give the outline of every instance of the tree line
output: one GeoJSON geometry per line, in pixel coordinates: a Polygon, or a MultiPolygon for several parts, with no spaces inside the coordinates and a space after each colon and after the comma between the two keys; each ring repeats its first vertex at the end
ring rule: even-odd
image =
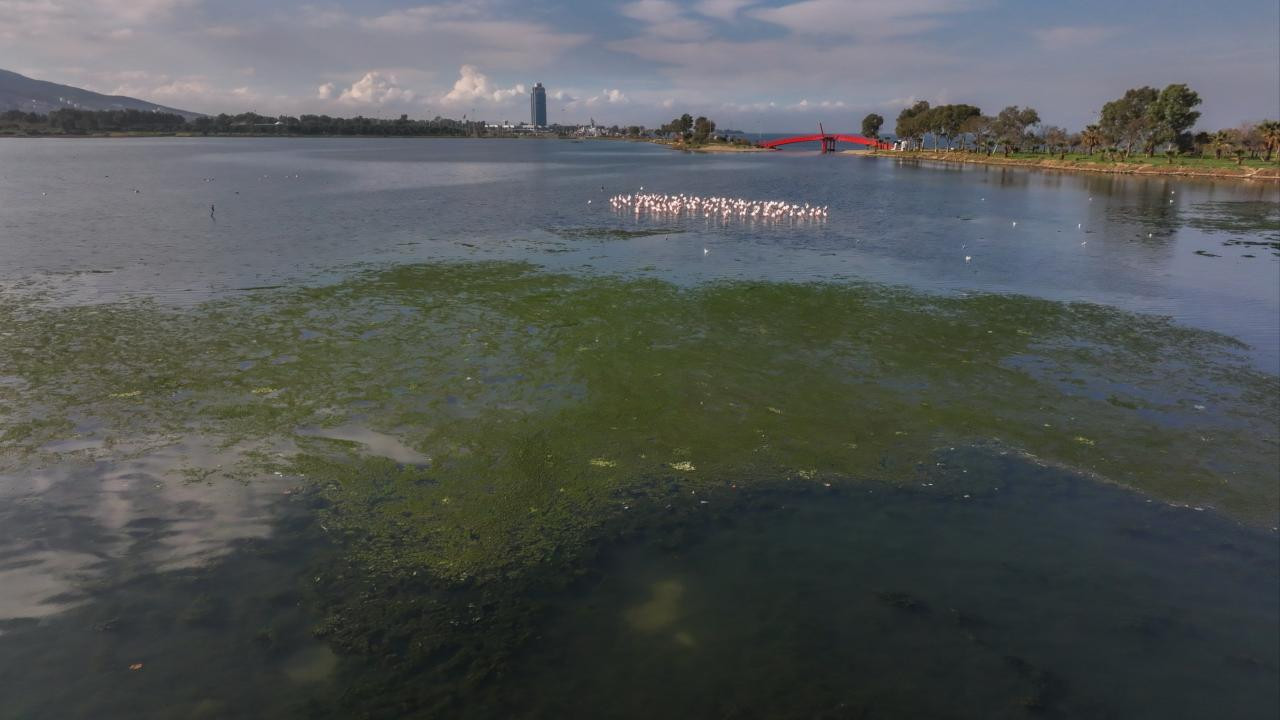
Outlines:
{"type": "MultiPolygon", "coordinates": [[[[1238,159],[1264,157],[1269,162],[1280,147],[1280,122],[1272,120],[1212,132],[1192,130],[1201,113],[1195,108],[1201,104],[1201,97],[1185,84],[1171,84],[1160,90],[1146,86],[1125,91],[1124,95],[1103,105],[1097,122],[1075,133],[1054,125],[1042,125],[1039,113],[1032,107],[1007,106],[993,116],[984,115],[978,107],[965,104],[931,105],[924,100],[902,110],[896,119],[895,133],[906,149],[958,149],[1008,155],[1028,151],[1064,156],[1069,152],[1100,153],[1123,160],[1141,152],[1152,158],[1160,151],[1171,160],[1179,155],[1215,156],[1232,155],[1238,159]]],[[[878,138],[885,118],[873,113],[863,118],[862,131],[866,137],[878,138]]]]}
{"type": "Polygon", "coordinates": [[[94,111],[67,108],[52,111],[47,114],[29,113],[14,110],[0,113],[0,128],[32,133],[89,134],[105,132],[160,132],[232,135],[239,134],[341,135],[352,136],[441,136],[464,137],[484,134],[484,123],[438,117],[428,120],[411,120],[405,114],[396,119],[383,119],[362,117],[345,118],[323,115],[279,116],[273,117],[250,113],[198,117],[189,120],[178,114],[130,110],[110,110],[94,111]]]}
{"type": "Polygon", "coordinates": [[[716,123],[703,115],[696,118],[686,113],[659,127],[658,131],[661,136],[670,137],[675,137],[687,143],[698,144],[704,144],[715,138],[716,123]]]}

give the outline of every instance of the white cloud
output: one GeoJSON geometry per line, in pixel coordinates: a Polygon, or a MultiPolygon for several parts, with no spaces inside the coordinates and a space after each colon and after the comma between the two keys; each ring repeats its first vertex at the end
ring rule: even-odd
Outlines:
{"type": "MultiPolygon", "coordinates": [[[[803,112],[818,109],[824,110],[841,109],[846,108],[846,104],[842,101],[837,101],[825,100],[814,103],[809,102],[806,98],[799,101],[786,107],[787,110],[798,112],[803,112]]],[[[775,107],[774,103],[769,103],[770,107],[775,107]]]]}
{"type": "Polygon", "coordinates": [[[480,17],[480,8],[477,4],[456,3],[443,5],[421,6],[395,10],[382,15],[369,18],[363,18],[358,22],[363,28],[384,32],[409,34],[425,32],[434,24],[448,21],[480,17]]]}
{"type": "Polygon", "coordinates": [[[86,88],[112,95],[123,95],[147,101],[187,110],[222,112],[238,112],[254,109],[256,104],[265,101],[265,96],[248,86],[225,88],[204,75],[173,76],[134,70],[130,71],[92,73],[92,79],[83,84],[86,88]]]}
{"type": "Polygon", "coordinates": [[[316,97],[321,100],[328,100],[333,98],[336,88],[334,83],[330,82],[321,85],[317,88],[316,97]]]}
{"type": "Polygon", "coordinates": [[[149,24],[169,17],[175,10],[196,5],[201,0],[0,0],[0,38],[8,38],[77,35],[93,36],[114,40],[128,39],[119,35],[123,31],[131,31],[131,26],[149,24]]]}
{"type": "Polygon", "coordinates": [[[375,106],[398,102],[412,102],[415,98],[415,92],[400,87],[395,76],[371,70],[349,87],[343,90],[337,98],[339,102],[349,105],[371,105],[375,106]]]}
{"type": "Polygon", "coordinates": [[[916,34],[940,25],[942,15],[967,11],[984,4],[986,0],[896,0],[889,2],[882,0],[803,0],[799,2],[772,8],[757,8],[747,12],[750,17],[787,28],[795,33],[817,35],[840,35],[858,37],[898,37],[916,34]]]}
{"type": "Polygon", "coordinates": [[[625,16],[651,24],[661,23],[684,14],[681,6],[669,0],[637,0],[621,7],[620,12],[625,16]]]}
{"type": "Polygon", "coordinates": [[[702,0],[694,4],[694,10],[702,15],[728,21],[736,19],[742,9],[755,4],[755,0],[702,0]]]}
{"type": "Polygon", "coordinates": [[[1059,26],[1050,28],[1035,30],[1034,35],[1042,47],[1049,50],[1060,50],[1094,45],[1118,34],[1121,28],[1104,26],[1059,26]]]}
{"type": "Polygon", "coordinates": [[[509,88],[500,88],[493,85],[487,76],[474,66],[465,64],[460,68],[459,77],[452,89],[439,100],[445,105],[461,105],[481,101],[500,103],[525,94],[529,91],[522,83],[509,88]]]}
{"type": "Polygon", "coordinates": [[[221,39],[230,39],[242,37],[248,34],[247,30],[238,26],[230,25],[215,25],[202,28],[201,32],[205,35],[209,37],[221,39]]]}
{"type": "Polygon", "coordinates": [[[621,7],[620,12],[625,16],[643,23],[645,34],[659,38],[674,40],[698,40],[712,36],[712,31],[709,25],[701,20],[688,16],[682,7],[669,0],[637,0],[621,7]]]}

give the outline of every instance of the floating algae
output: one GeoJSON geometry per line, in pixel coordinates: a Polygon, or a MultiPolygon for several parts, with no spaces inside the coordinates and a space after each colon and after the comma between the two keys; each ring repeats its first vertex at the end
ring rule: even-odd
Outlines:
{"type": "MultiPolygon", "coordinates": [[[[210,436],[227,445],[276,439],[297,450],[287,455],[247,454],[232,474],[279,472],[301,477],[324,504],[321,521],[345,546],[343,561],[316,576],[329,618],[320,630],[340,651],[399,656],[407,667],[441,662],[481,683],[528,633],[533,615],[520,584],[546,581],[548,569],[579,567],[605,532],[727,512],[752,491],[780,487],[836,490],[866,481],[912,484],[941,448],[979,444],[1001,447],[1140,490],[1165,501],[1216,507],[1247,523],[1274,525],[1277,517],[1277,378],[1252,369],[1240,344],[1230,338],[1104,307],[995,295],[949,297],[865,284],[722,282],[684,289],[657,280],[557,275],[514,263],[418,264],[365,273],[326,287],[271,291],[176,311],[146,303],[52,308],[10,298],[0,299],[0,324],[12,334],[0,348],[0,363],[17,382],[0,383],[0,470],[31,467],[48,447],[90,424],[108,448],[138,437],[210,436]],[[468,589],[465,602],[449,596],[448,588],[468,589]],[[379,451],[368,439],[395,437],[379,451]]],[[[377,684],[355,699],[377,699],[377,684]]]]}
{"type": "Polygon", "coordinates": [[[315,476],[332,501],[335,519],[391,540],[421,540],[409,554],[446,575],[485,573],[531,558],[620,508],[619,492],[637,491],[639,479],[676,475],[692,489],[721,486],[737,475],[912,480],[914,467],[938,447],[993,442],[1175,501],[1217,506],[1245,520],[1271,524],[1277,512],[1276,378],[1251,369],[1232,339],[1106,308],[1009,296],[938,297],[872,285],[725,282],[686,290],[658,281],[569,277],[508,263],[406,265],[325,287],[271,292],[176,312],[144,304],[50,309],[10,299],[0,304],[0,322],[14,333],[0,349],[0,363],[23,382],[1,385],[3,464],[26,466],[41,447],[91,419],[107,446],[142,433],[210,434],[227,443],[279,436],[302,447],[290,469],[315,476]],[[397,438],[391,462],[351,451],[314,435],[342,436],[348,426],[397,438]],[[388,484],[386,504],[365,503],[375,481],[388,484]],[[302,328],[323,326],[326,336],[300,340],[302,328]],[[243,361],[280,357],[293,361],[242,366],[243,361]],[[429,458],[430,471],[396,465],[429,458]],[[143,392],[120,398],[120,387],[143,392]]]}

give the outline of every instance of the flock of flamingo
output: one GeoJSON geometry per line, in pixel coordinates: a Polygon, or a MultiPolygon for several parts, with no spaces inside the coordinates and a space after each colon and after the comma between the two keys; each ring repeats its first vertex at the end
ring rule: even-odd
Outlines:
{"type": "Polygon", "coordinates": [[[773,201],[749,200],[744,198],[704,197],[682,194],[677,195],[637,193],[613,196],[609,202],[615,211],[633,210],[637,215],[646,214],[673,217],[683,216],[727,219],[731,218],[759,220],[826,220],[828,212],[828,207],[773,201]]]}

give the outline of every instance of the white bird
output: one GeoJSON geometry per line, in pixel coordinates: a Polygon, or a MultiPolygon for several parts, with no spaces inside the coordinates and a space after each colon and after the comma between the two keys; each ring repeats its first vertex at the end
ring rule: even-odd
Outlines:
{"type": "Polygon", "coordinates": [[[590,204],[593,202],[590,200],[588,200],[588,204],[590,204]]]}
{"type": "Polygon", "coordinates": [[[1013,221],[1012,224],[1013,227],[1016,227],[1017,223],[1017,221],[1013,221]]]}
{"type": "Polygon", "coordinates": [[[709,253],[709,249],[705,248],[703,248],[703,252],[704,256],[708,255],[709,253]]]}
{"type": "Polygon", "coordinates": [[[1082,223],[1078,223],[1077,227],[1078,229],[1082,229],[1082,223]]]}
{"type": "Polygon", "coordinates": [[[972,260],[972,256],[966,255],[964,259],[966,263],[968,263],[972,260]]]}

